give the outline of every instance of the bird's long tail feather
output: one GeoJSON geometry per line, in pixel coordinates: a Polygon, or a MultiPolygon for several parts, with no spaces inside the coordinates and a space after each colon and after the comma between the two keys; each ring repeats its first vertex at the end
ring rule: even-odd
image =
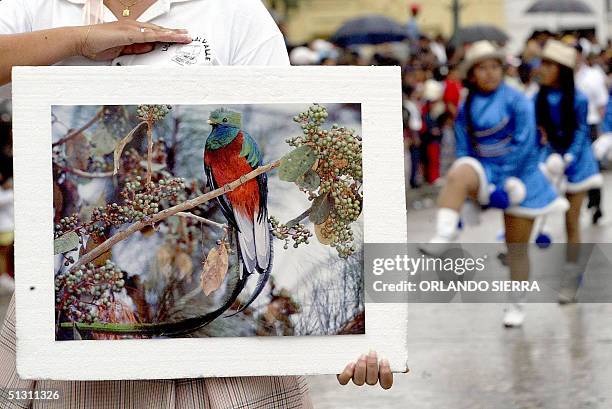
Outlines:
{"type": "MultiPolygon", "coordinates": [[[[258,280],[256,287],[254,291],[250,296],[247,302],[246,302],[234,313],[224,316],[224,318],[228,318],[233,316],[243,311],[250,306],[261,293],[265,287],[269,279],[272,268],[273,262],[273,258],[272,231],[269,231],[270,239],[269,243],[270,249],[270,257],[268,266],[265,270],[260,272],[258,280]]],[[[243,267],[244,273],[243,277],[248,277],[249,274],[246,267],[243,267]]],[[[238,254],[240,255],[240,250],[238,250],[238,254]]]]}
{"type": "Polygon", "coordinates": [[[239,308],[236,312],[229,315],[224,316],[224,318],[228,318],[240,313],[250,306],[261,293],[265,287],[268,281],[270,273],[270,271],[268,268],[266,271],[259,275],[257,285],[255,291],[251,295],[246,303],[239,308]]]}

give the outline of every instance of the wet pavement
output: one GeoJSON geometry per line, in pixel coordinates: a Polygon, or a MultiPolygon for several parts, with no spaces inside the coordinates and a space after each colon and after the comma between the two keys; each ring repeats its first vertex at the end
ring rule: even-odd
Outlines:
{"type": "MultiPolygon", "coordinates": [[[[396,374],[393,388],[387,391],[374,387],[340,386],[333,375],[309,377],[312,401],[318,409],[346,408],[431,409],[612,409],[612,304],[581,304],[562,306],[555,304],[526,304],[527,317],[523,328],[509,330],[502,327],[503,304],[411,304],[409,310],[409,334],[408,341],[410,374],[396,374]]],[[[608,214],[598,227],[591,226],[585,210],[583,221],[583,241],[612,242],[612,189],[608,189],[603,200],[608,206],[608,214]]],[[[493,241],[501,229],[500,215],[492,211],[484,214],[482,225],[465,231],[461,239],[466,242],[493,241]]],[[[431,233],[435,212],[434,208],[423,208],[409,213],[410,239],[415,242],[425,241],[431,233]]],[[[547,229],[558,242],[563,238],[562,217],[558,215],[547,221],[547,229]]],[[[0,297],[0,317],[9,299],[0,297]]],[[[606,185],[612,187],[612,175],[607,174],[606,185]]]]}
{"type": "MultiPolygon", "coordinates": [[[[522,328],[506,329],[502,326],[503,304],[410,304],[409,309],[409,332],[408,343],[410,374],[396,374],[394,387],[388,391],[373,387],[339,386],[334,376],[310,377],[311,393],[316,409],[342,408],[435,409],[612,409],[612,304],[581,304],[562,306],[555,304],[526,304],[526,322],[522,328]]],[[[432,233],[436,213],[429,194],[408,215],[410,242],[426,242],[432,233]]],[[[606,189],[603,203],[608,213],[596,228],[590,224],[590,213],[584,210],[582,221],[583,242],[612,243],[612,189],[606,189]]],[[[482,215],[482,223],[463,232],[461,242],[495,242],[502,229],[501,212],[489,211],[482,215]]],[[[549,218],[544,231],[552,235],[554,242],[562,242],[564,235],[563,217],[559,214],[549,218]]],[[[604,186],[612,186],[612,174],[607,173],[604,186]]]]}

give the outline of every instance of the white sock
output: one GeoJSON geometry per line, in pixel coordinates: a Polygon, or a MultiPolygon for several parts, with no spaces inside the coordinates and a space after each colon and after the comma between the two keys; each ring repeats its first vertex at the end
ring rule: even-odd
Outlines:
{"type": "Polygon", "coordinates": [[[459,212],[449,208],[440,208],[437,213],[436,236],[450,241],[455,239],[457,235],[460,216],[459,212]]]}

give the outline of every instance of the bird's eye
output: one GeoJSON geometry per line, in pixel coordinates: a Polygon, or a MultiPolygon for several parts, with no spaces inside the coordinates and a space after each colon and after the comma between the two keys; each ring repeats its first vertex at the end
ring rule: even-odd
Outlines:
{"type": "Polygon", "coordinates": [[[223,118],[223,122],[227,122],[229,120],[227,118],[223,118]]]}

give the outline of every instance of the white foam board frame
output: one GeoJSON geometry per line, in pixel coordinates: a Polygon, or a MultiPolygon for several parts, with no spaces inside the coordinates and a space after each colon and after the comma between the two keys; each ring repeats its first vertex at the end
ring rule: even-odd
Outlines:
{"type": "Polygon", "coordinates": [[[170,69],[166,67],[14,67],[13,72],[14,164],[17,369],[22,379],[83,380],[160,379],[234,376],[332,374],[341,372],[346,364],[372,348],[389,359],[393,372],[404,372],[407,368],[407,304],[366,303],[366,335],[214,338],[194,338],[92,341],[55,341],[54,318],[52,156],[51,105],[208,104],[290,103],[360,103],[362,108],[363,165],[364,169],[364,231],[366,243],[406,242],[406,225],[403,163],[401,74],[399,67],[202,67],[170,69]]]}

